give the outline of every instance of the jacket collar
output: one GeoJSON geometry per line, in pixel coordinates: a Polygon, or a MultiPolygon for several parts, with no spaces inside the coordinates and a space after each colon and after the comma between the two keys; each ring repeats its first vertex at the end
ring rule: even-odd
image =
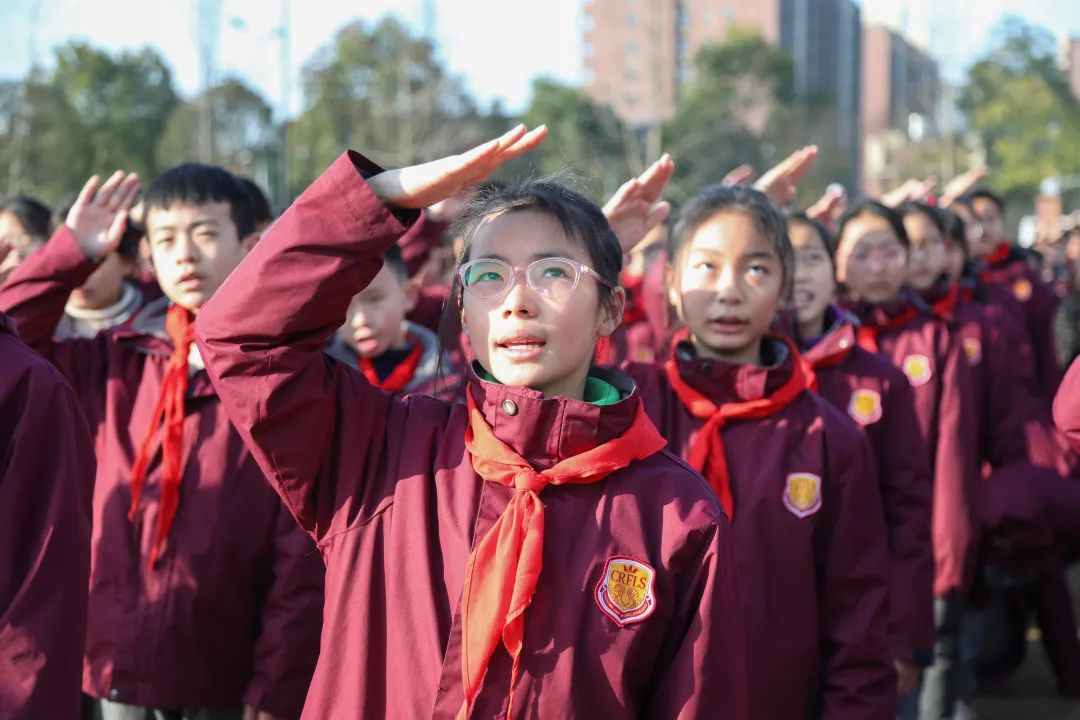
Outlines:
{"type": "Polygon", "coordinates": [[[678,341],[674,347],[674,356],[681,378],[688,384],[718,405],[731,402],[747,402],[768,396],[784,385],[791,378],[793,357],[788,345],[778,337],[768,336],[762,340],[762,353],[765,364],[761,366],[750,364],[737,364],[709,358],[699,358],[690,340],[678,341]]]}

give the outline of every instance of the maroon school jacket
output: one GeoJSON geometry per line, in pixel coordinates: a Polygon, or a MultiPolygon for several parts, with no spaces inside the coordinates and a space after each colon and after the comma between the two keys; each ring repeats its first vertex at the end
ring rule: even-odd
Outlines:
{"type": "Polygon", "coordinates": [[[934,562],[931,539],[931,512],[932,484],[927,452],[915,413],[913,392],[905,375],[889,362],[857,346],[853,318],[842,311],[830,312],[830,329],[803,352],[803,357],[814,369],[819,394],[855,421],[867,438],[874,454],[892,561],[891,588],[891,643],[896,658],[927,661],[932,654],[935,636],[933,613],[934,562]]]}
{"type": "MultiPolygon", "coordinates": [[[[888,640],[889,608],[888,576],[891,567],[881,503],[870,448],[850,421],[813,393],[803,393],[784,409],[765,419],[731,421],[722,431],[734,500],[734,528],[749,652],[750,714],[753,718],[819,718],[826,720],[893,717],[896,681],[888,640]],[[808,475],[818,478],[817,493],[800,506],[787,500],[790,482],[808,475]]],[[[785,356],[771,369],[695,358],[689,342],[677,345],[674,351],[684,381],[716,402],[748,401],[769,395],[790,378],[791,364],[786,345],[772,340],[785,356]]],[[[649,415],[676,451],[686,458],[703,421],[691,415],[670,386],[661,364],[631,364],[626,366],[638,384],[649,415]]]]}
{"type": "MultiPolygon", "coordinates": [[[[404,226],[372,195],[361,175],[379,170],[351,151],[337,160],[280,219],[199,315],[195,334],[226,407],[271,482],[301,525],[315,537],[327,565],[325,619],[321,654],[304,714],[308,718],[454,717],[462,703],[460,599],[468,555],[509,503],[513,489],[479,479],[464,444],[468,408],[420,396],[391,396],[371,387],[359,372],[319,353],[328,335],[344,321],[348,301],[378,272],[384,248],[404,232],[404,226]]],[[[732,530],[703,479],[665,450],[591,484],[546,488],[540,497],[546,507],[542,573],[525,622],[519,681],[514,692],[513,718],[745,718],[745,637],[740,621],[732,530]],[[654,569],[654,612],[622,627],[602,610],[597,595],[607,564],[619,556],[633,559],[654,569]]],[[[625,376],[606,377],[627,395],[620,403],[602,406],[472,379],[474,398],[497,437],[542,469],[622,434],[641,402],[625,376]]],[[[470,717],[505,717],[511,657],[498,646],[470,717]]]]}
{"type": "MultiPolygon", "coordinates": [[[[935,559],[935,595],[939,597],[966,590],[973,576],[978,538],[977,509],[978,476],[977,429],[971,401],[974,393],[969,364],[959,342],[955,341],[944,322],[921,310],[914,319],[897,329],[883,330],[878,338],[879,352],[906,373],[913,389],[916,413],[930,458],[934,485],[932,512],[932,536],[935,559]]],[[[884,306],[847,301],[846,306],[863,324],[873,323],[884,314],[894,318],[911,305],[908,300],[884,306]]]]}
{"type": "Polygon", "coordinates": [[[979,461],[995,468],[1027,460],[1024,428],[1028,420],[1034,421],[1034,409],[1023,391],[1013,350],[1026,341],[1026,336],[1014,334],[1018,331],[1009,321],[1006,310],[1001,305],[984,303],[962,298],[958,287],[954,290],[946,285],[939,285],[921,296],[953,335],[953,340],[963,351],[969,367],[973,392],[970,398],[977,429],[979,461]]]}
{"type": "Polygon", "coordinates": [[[94,338],[52,342],[51,336],[71,289],[80,285],[95,268],[65,227],[0,287],[0,308],[11,313],[27,343],[51,359],[72,384],[93,430],[98,465],[94,490],[90,594],[82,690],[92,696],[154,708],[237,707],[243,703],[286,717],[300,712],[317,655],[321,608],[321,564],[310,539],[298,530],[230,423],[205,371],[191,378],[184,423],[185,459],[180,505],[158,568],[146,567],[156,530],[160,481],[160,432],[144,489],[141,511],[132,523],[127,516],[131,498],[131,466],[155,407],[172,345],[162,334],[167,299],[143,309],[132,329],[102,333],[94,338]]]}
{"type": "Polygon", "coordinates": [[[82,650],[86,619],[94,455],[89,429],[74,393],[57,371],[19,340],[12,321],[0,312],[0,718],[19,720],[78,717],[82,650]]]}
{"type": "Polygon", "coordinates": [[[1061,370],[1056,357],[1053,323],[1057,300],[1053,289],[1041,280],[1039,273],[1014,251],[1004,261],[988,266],[980,275],[982,281],[1008,290],[1023,308],[1025,328],[1029,334],[1034,355],[1036,377],[1041,394],[1048,401],[1054,394],[1061,376],[1061,370]]]}

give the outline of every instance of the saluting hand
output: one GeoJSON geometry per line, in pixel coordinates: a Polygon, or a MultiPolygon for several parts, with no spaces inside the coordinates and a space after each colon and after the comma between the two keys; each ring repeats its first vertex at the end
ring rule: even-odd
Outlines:
{"type": "Polygon", "coordinates": [[[941,207],[946,207],[950,205],[970,190],[983,178],[988,174],[988,168],[984,165],[977,166],[954,178],[946,185],[941,194],[940,203],[941,207]]]}
{"type": "Polygon", "coordinates": [[[754,183],[753,187],[766,194],[771,202],[778,207],[784,207],[793,201],[797,194],[797,184],[813,165],[818,153],[817,145],[809,145],[794,152],[762,176],[754,183]]]}
{"type": "Polygon", "coordinates": [[[934,175],[921,180],[912,177],[895,189],[885,194],[880,198],[880,202],[888,207],[895,208],[910,200],[922,201],[930,191],[937,183],[937,179],[934,175]]]}
{"type": "Polygon", "coordinates": [[[726,173],[720,184],[727,185],[746,185],[752,177],[754,173],[754,166],[747,164],[743,164],[726,173]]]}
{"type": "Polygon", "coordinates": [[[604,206],[603,211],[618,240],[623,252],[628,253],[643,240],[650,231],[666,219],[672,210],[669,202],[658,200],[674,171],[675,165],[670,155],[664,154],[640,175],[624,183],[604,206]]]}
{"type": "Polygon", "coordinates": [[[411,209],[431,206],[484,179],[503,163],[537,147],[547,134],[547,127],[543,125],[529,132],[523,123],[501,137],[461,154],[414,166],[381,172],[368,180],[368,186],[376,196],[388,206],[411,209]]]}
{"type": "Polygon", "coordinates": [[[86,255],[99,261],[119,245],[126,225],[127,213],[134,203],[139,190],[139,178],[135,173],[127,174],[118,169],[102,186],[97,175],[87,180],[68,214],[65,222],[86,255]]]}

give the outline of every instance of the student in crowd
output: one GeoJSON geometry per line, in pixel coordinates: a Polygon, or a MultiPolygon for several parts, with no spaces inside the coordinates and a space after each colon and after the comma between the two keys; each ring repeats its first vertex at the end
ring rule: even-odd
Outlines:
{"type": "Polygon", "coordinates": [[[898,674],[898,691],[905,694],[915,688],[921,668],[931,663],[934,646],[933,592],[934,564],[930,533],[932,488],[928,455],[915,412],[913,392],[906,376],[889,361],[857,345],[858,324],[854,317],[836,306],[835,243],[825,226],[797,213],[788,218],[789,235],[794,249],[795,267],[793,295],[801,353],[812,376],[811,387],[860,425],[874,452],[892,559],[890,641],[898,674]]]}
{"type": "Polygon", "coordinates": [[[86,421],[73,390],[54,368],[20,341],[11,320],[0,312],[0,717],[13,720],[78,717],[80,701],[81,664],[85,632],[91,526],[91,499],[94,470],[93,444],[86,421]]]}
{"type": "Polygon", "coordinates": [[[4,280],[13,270],[35,251],[41,248],[49,237],[50,209],[38,200],[24,195],[18,195],[0,201],[0,251],[5,256],[0,262],[0,283],[4,280]]]}
{"type": "Polygon", "coordinates": [[[731,529],[715,498],[699,476],[666,451],[628,378],[592,367],[596,341],[613,333],[622,316],[621,251],[598,206],[551,180],[491,191],[475,199],[458,224],[464,247],[448,312],[461,320],[477,358],[463,404],[385,393],[352,366],[324,360],[320,349],[345,318],[350,300],[377,276],[385,253],[424,208],[481,179],[503,161],[535,147],[547,131],[518,128],[465,154],[397,171],[385,171],[354,152],[345,154],[290,207],[199,316],[196,337],[226,407],[270,481],[301,525],[315,537],[327,564],[327,600],[322,648],[305,718],[414,717],[745,717],[745,649],[731,529]]]}
{"type": "MultiPolygon", "coordinates": [[[[966,356],[945,325],[905,288],[908,264],[908,237],[901,218],[895,211],[876,201],[862,201],[848,210],[839,222],[836,266],[843,306],[861,322],[855,340],[865,349],[881,354],[904,372],[912,386],[919,426],[928,452],[933,481],[932,536],[935,561],[934,593],[937,634],[934,663],[924,674],[919,713],[922,718],[947,718],[956,706],[956,637],[963,597],[970,586],[974,572],[978,534],[976,507],[978,472],[975,419],[969,399],[973,394],[970,370],[966,356]]],[[[902,711],[910,717],[916,710],[907,704],[902,711]]]]}
{"type": "Polygon", "coordinates": [[[345,323],[330,341],[327,352],[345,363],[360,369],[370,384],[388,392],[421,393],[452,399],[461,387],[461,369],[452,366],[450,358],[438,347],[437,335],[426,327],[406,320],[407,314],[415,307],[420,291],[418,284],[409,278],[399,245],[392,245],[384,254],[382,267],[371,283],[355,296],[349,306],[345,323]]]}
{"type": "Polygon", "coordinates": [[[852,420],[809,390],[810,380],[794,343],[769,331],[777,311],[789,296],[795,264],[785,221],[763,193],[745,187],[717,186],[699,192],[681,208],[668,248],[669,297],[683,326],[665,363],[629,363],[650,416],[679,455],[704,474],[733,523],[743,598],[742,617],[748,633],[750,709],[752,718],[893,718],[897,679],[889,643],[889,576],[892,566],[875,468],[870,448],[852,420]]]}
{"type": "Polygon", "coordinates": [[[127,212],[138,190],[138,178],[118,171],[102,184],[95,176],[87,182],[59,231],[0,287],[0,309],[10,313],[28,344],[53,361],[73,386],[94,431],[98,465],[94,488],[90,591],[82,687],[88,698],[84,717],[108,720],[166,716],[227,718],[296,716],[302,705],[317,655],[322,592],[322,568],[310,539],[297,529],[227,418],[192,339],[194,317],[243,256],[254,229],[248,203],[235,179],[222,168],[183,164],[165,172],[150,186],[145,199],[147,228],[154,269],[166,297],[143,310],[131,327],[104,331],[93,338],[51,339],[72,291],[83,285],[122,240],[127,212]]]}

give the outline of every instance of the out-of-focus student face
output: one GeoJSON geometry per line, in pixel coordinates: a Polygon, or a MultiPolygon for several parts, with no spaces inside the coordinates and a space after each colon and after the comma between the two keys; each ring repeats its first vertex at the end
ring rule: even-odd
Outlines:
{"type": "Polygon", "coordinates": [[[919,292],[930,289],[946,270],[946,257],[944,239],[941,232],[931,219],[921,213],[909,213],[903,220],[909,241],[908,266],[907,283],[919,292]]]}
{"type": "Polygon", "coordinates": [[[957,281],[962,277],[966,259],[964,250],[957,239],[949,237],[945,237],[945,269],[949,277],[953,282],[957,281]]]}
{"type": "Polygon", "coordinates": [[[888,221],[880,217],[867,213],[851,219],[845,226],[839,239],[837,251],[837,279],[845,285],[854,298],[870,302],[886,302],[896,299],[906,280],[907,268],[907,250],[888,221]]]}
{"type": "Polygon", "coordinates": [[[402,277],[387,262],[370,284],[353,298],[347,312],[347,322],[339,331],[343,338],[352,344],[360,357],[377,358],[389,350],[401,347],[405,341],[404,326],[406,314],[416,305],[417,295],[415,286],[402,277]]]}
{"type": "Polygon", "coordinates": [[[121,299],[124,279],[132,275],[134,268],[133,262],[126,259],[117,252],[110,252],[80,288],[74,290],[70,297],[70,303],[77,307],[90,310],[97,310],[109,307],[121,299]]]}
{"type": "Polygon", "coordinates": [[[990,254],[1002,243],[1007,241],[1005,236],[1004,217],[994,202],[986,198],[976,198],[971,205],[971,214],[974,225],[973,242],[971,248],[974,257],[984,257],[990,254]]]}
{"type": "Polygon", "coordinates": [[[798,222],[789,222],[789,236],[794,250],[795,264],[793,295],[793,304],[797,314],[797,319],[801,327],[820,325],[828,309],[834,300],[836,284],[833,260],[828,249],[815,229],[806,223],[798,222]]]}
{"type": "Polygon", "coordinates": [[[13,213],[0,213],[0,241],[8,250],[7,255],[0,262],[0,282],[33,253],[44,246],[47,239],[28,232],[13,213]]]}

